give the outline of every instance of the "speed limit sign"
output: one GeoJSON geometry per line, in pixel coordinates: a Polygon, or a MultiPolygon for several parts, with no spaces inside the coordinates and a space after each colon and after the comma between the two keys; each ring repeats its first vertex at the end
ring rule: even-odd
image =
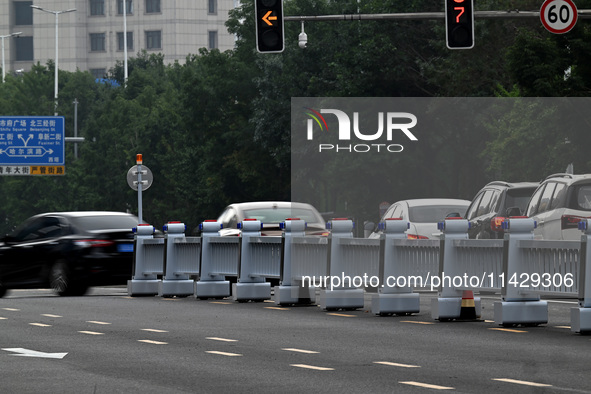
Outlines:
{"type": "Polygon", "coordinates": [[[540,16],[543,26],[552,33],[559,34],[566,33],[572,29],[576,23],[578,15],[577,8],[572,0],[545,0],[540,10],[540,16]]]}

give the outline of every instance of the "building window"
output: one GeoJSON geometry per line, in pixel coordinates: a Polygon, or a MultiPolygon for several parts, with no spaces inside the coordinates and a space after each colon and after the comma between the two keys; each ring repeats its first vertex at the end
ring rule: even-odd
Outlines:
{"type": "Polygon", "coordinates": [[[105,14],[104,10],[105,0],[90,0],[90,15],[93,16],[98,16],[96,15],[104,16],[105,14]]]}
{"type": "Polygon", "coordinates": [[[15,46],[15,57],[16,61],[30,61],[34,60],[33,41],[33,37],[27,37],[19,36],[19,38],[12,41],[15,46]]]}
{"type": "MultiPolygon", "coordinates": [[[[124,39],[123,32],[118,32],[117,35],[118,51],[123,51],[124,49],[124,39]]],[[[133,32],[127,32],[127,49],[129,50],[133,50],[133,32]]]]}
{"type": "Polygon", "coordinates": [[[90,36],[91,51],[94,52],[101,51],[105,51],[105,33],[91,33],[90,36]]]}
{"type": "Polygon", "coordinates": [[[33,25],[33,10],[30,6],[34,3],[31,1],[14,1],[15,19],[15,25],[33,25]]]}
{"type": "Polygon", "coordinates": [[[208,0],[208,14],[217,14],[217,0],[208,0]]]}
{"type": "Polygon", "coordinates": [[[145,3],[146,13],[160,13],[161,11],[160,4],[160,0],[145,0],[145,3]]]}
{"type": "Polygon", "coordinates": [[[97,68],[93,69],[90,69],[89,71],[95,79],[101,79],[106,78],[106,69],[104,68],[97,68]]]}
{"type": "MultiPolygon", "coordinates": [[[[126,4],[126,14],[133,14],[133,1],[131,0],[125,0],[126,4]]],[[[118,12],[119,15],[123,15],[123,0],[117,0],[117,4],[118,12]]]]}
{"type": "Polygon", "coordinates": [[[209,31],[208,34],[208,47],[211,51],[211,49],[215,49],[218,47],[217,40],[218,36],[217,31],[209,31]]]}
{"type": "Polygon", "coordinates": [[[160,49],[162,48],[161,37],[161,31],[146,31],[146,48],[149,49],[160,49]]]}

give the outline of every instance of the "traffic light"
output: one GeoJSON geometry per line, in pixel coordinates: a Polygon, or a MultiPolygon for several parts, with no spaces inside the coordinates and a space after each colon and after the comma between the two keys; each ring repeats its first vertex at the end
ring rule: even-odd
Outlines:
{"type": "Polygon", "coordinates": [[[284,41],[283,0],[255,0],[256,32],[257,50],[262,53],[278,53],[284,51],[284,41]]]}
{"type": "Polygon", "coordinates": [[[448,49],[469,49],[474,47],[474,13],[473,0],[445,0],[446,39],[448,49]]]}

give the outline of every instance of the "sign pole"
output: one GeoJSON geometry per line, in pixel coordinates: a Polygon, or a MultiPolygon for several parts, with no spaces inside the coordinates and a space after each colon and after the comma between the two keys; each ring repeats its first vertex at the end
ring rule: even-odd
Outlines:
{"type": "Polygon", "coordinates": [[[143,190],[142,183],[142,162],[143,162],[142,158],[142,154],[137,154],[136,157],[137,170],[138,190],[138,214],[139,222],[141,223],[143,222],[142,207],[142,188],[143,190]]]}

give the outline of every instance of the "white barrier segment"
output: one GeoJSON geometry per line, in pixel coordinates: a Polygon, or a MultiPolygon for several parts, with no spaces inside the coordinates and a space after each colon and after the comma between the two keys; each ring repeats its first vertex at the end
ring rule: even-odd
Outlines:
{"type": "Polygon", "coordinates": [[[338,286],[338,283],[334,282],[337,286],[332,287],[333,283],[332,279],[342,278],[346,275],[344,263],[344,249],[339,240],[346,238],[352,238],[353,222],[347,219],[333,219],[326,227],[332,231],[329,235],[328,272],[330,287],[320,290],[318,298],[318,305],[324,310],[351,309],[364,308],[364,290],[346,286],[338,286]]]}
{"type": "Polygon", "coordinates": [[[283,246],[281,266],[280,285],[274,288],[274,302],[278,305],[285,305],[301,303],[307,303],[311,302],[309,290],[297,284],[292,278],[292,250],[294,237],[302,237],[305,235],[306,223],[303,219],[287,219],[282,225],[283,231],[283,246]]]}
{"type": "MultiPolygon", "coordinates": [[[[440,262],[439,273],[440,285],[438,291],[438,297],[432,299],[431,306],[431,314],[433,319],[444,321],[460,318],[463,290],[454,286],[453,281],[454,278],[463,278],[465,274],[462,270],[455,241],[468,239],[469,222],[465,219],[461,218],[448,218],[443,222],[439,223],[439,229],[443,231],[440,243],[440,262]]],[[[481,299],[476,297],[474,299],[476,315],[478,319],[481,315],[481,299]]]]}
{"type": "Polygon", "coordinates": [[[303,298],[309,297],[312,303],[316,303],[316,291],[321,288],[320,278],[328,277],[328,268],[327,264],[329,251],[328,242],[328,237],[324,236],[292,236],[291,241],[291,260],[292,286],[296,286],[306,289],[303,298]]]}
{"type": "Polygon", "coordinates": [[[160,280],[157,279],[157,275],[163,273],[163,263],[164,239],[154,239],[153,235],[155,231],[153,226],[144,224],[140,224],[133,230],[135,234],[134,247],[134,262],[132,279],[127,282],[128,296],[136,296],[157,295],[160,280]]]}
{"type": "Polygon", "coordinates": [[[494,319],[496,324],[507,326],[513,326],[518,324],[531,325],[545,324],[548,320],[548,306],[546,301],[540,301],[540,296],[531,292],[523,293],[518,284],[510,279],[517,278],[519,283],[520,274],[527,271],[523,259],[524,250],[518,246],[521,240],[530,240],[534,238],[533,231],[537,224],[532,218],[518,217],[508,219],[502,224],[505,229],[504,284],[502,291],[502,302],[494,302],[494,319]]]}
{"type": "MultiPolygon", "coordinates": [[[[159,291],[159,295],[164,297],[181,296],[188,296],[194,294],[194,280],[190,279],[188,272],[182,272],[179,262],[179,249],[174,241],[186,238],[185,237],[186,224],[178,222],[169,222],[164,226],[165,238],[164,272],[163,279],[160,284],[159,291]]],[[[195,254],[195,267],[194,271],[196,271],[198,266],[197,254],[195,254]]]]}
{"type": "Polygon", "coordinates": [[[587,334],[591,333],[591,250],[589,249],[591,246],[591,219],[585,219],[579,223],[579,229],[583,231],[581,238],[581,249],[580,260],[578,293],[579,303],[579,308],[571,308],[571,331],[578,333],[587,334]]]}
{"type": "Polygon", "coordinates": [[[256,301],[261,301],[271,299],[271,288],[270,283],[265,281],[264,277],[251,275],[255,270],[255,262],[252,258],[251,247],[251,238],[261,236],[262,223],[258,220],[254,219],[245,219],[239,224],[242,231],[240,238],[241,239],[240,254],[240,263],[238,271],[238,283],[233,284],[232,289],[232,296],[235,301],[243,302],[251,300],[256,301]]]}
{"type": "MultiPolygon", "coordinates": [[[[202,232],[202,239],[200,273],[199,281],[196,282],[195,289],[196,298],[203,299],[214,298],[219,299],[230,296],[230,282],[226,280],[224,276],[219,274],[222,270],[218,268],[217,260],[214,258],[220,256],[214,252],[214,245],[211,241],[214,237],[218,237],[223,225],[219,222],[214,220],[207,220],[200,224],[200,228],[202,232]]],[[[238,260],[236,258],[236,266],[238,260]]]]}
{"type": "Polygon", "coordinates": [[[406,273],[402,266],[400,251],[393,240],[407,239],[406,231],[409,226],[409,222],[398,219],[388,219],[379,225],[383,227],[383,233],[380,239],[380,275],[379,275],[381,286],[376,294],[372,296],[371,304],[372,312],[377,315],[402,314],[418,313],[420,310],[420,301],[418,293],[413,293],[413,288],[408,284],[404,286],[388,283],[389,278],[394,278],[405,277],[406,273]]]}

